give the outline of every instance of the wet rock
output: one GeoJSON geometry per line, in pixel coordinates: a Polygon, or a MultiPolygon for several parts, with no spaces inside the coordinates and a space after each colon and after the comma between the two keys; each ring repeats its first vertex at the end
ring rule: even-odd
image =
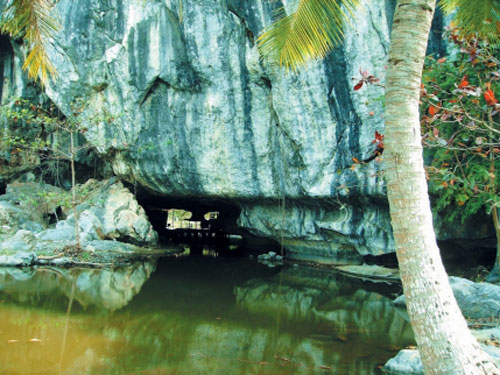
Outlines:
{"type": "Polygon", "coordinates": [[[423,365],[421,360],[420,353],[416,350],[407,349],[403,349],[395,357],[391,359],[386,363],[382,369],[382,373],[389,375],[424,375],[423,369],[423,365]]]}
{"type": "Polygon", "coordinates": [[[500,344],[500,327],[499,327],[494,328],[481,330],[474,330],[473,332],[476,338],[481,342],[486,342],[489,340],[498,341],[500,344]]]}
{"type": "Polygon", "coordinates": [[[376,265],[370,265],[364,264],[362,265],[355,265],[337,266],[336,269],[342,272],[351,276],[369,280],[374,281],[385,281],[400,282],[399,269],[392,269],[376,265]]]}
{"type": "Polygon", "coordinates": [[[281,265],[283,265],[283,256],[279,255],[275,252],[274,251],[270,251],[267,253],[258,255],[257,260],[261,263],[267,265],[267,266],[272,268],[281,265]]]}
{"type": "MultiPolygon", "coordinates": [[[[450,284],[459,306],[465,317],[474,319],[483,318],[496,317],[500,316],[500,286],[484,282],[476,283],[466,279],[457,277],[449,277],[450,284]]],[[[405,298],[404,294],[393,301],[397,305],[405,306],[405,298]]]]}
{"type": "Polygon", "coordinates": [[[35,253],[31,252],[20,251],[10,255],[0,255],[0,265],[5,266],[30,266],[34,264],[36,259],[35,253]]]}
{"type": "Polygon", "coordinates": [[[52,260],[49,262],[47,262],[47,264],[51,264],[55,266],[66,266],[74,264],[72,258],[68,257],[60,257],[62,258],[57,258],[52,260]]]}
{"type": "MultiPolygon", "coordinates": [[[[423,366],[420,355],[417,349],[402,349],[395,357],[391,359],[383,366],[382,371],[384,374],[391,375],[424,375],[423,366]]],[[[491,330],[477,331],[473,330],[472,333],[480,343],[482,349],[500,366],[500,348],[497,346],[500,342],[500,334],[499,327],[491,330]]]]}

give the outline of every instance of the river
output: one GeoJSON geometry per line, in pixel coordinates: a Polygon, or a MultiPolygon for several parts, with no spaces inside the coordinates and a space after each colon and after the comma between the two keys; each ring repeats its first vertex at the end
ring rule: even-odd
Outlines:
{"type": "Polygon", "coordinates": [[[198,256],[188,256],[141,263],[113,270],[42,268],[31,269],[0,268],[0,375],[54,374],[77,375],[173,374],[180,375],[314,374],[365,375],[379,374],[379,368],[401,348],[414,343],[412,331],[403,311],[392,306],[389,295],[398,289],[349,279],[333,271],[303,266],[293,266],[270,268],[247,258],[217,258],[198,256]]]}

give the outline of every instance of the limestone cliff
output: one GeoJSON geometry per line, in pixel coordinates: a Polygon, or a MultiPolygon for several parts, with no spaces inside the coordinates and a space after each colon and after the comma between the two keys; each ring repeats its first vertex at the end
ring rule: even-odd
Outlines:
{"type": "MultiPolygon", "coordinates": [[[[394,251],[379,162],[372,162],[352,168],[354,158],[361,160],[371,155],[375,130],[383,133],[382,88],[373,86],[354,92],[353,87],[364,69],[384,81],[385,63],[389,45],[389,32],[394,4],[392,0],[365,0],[352,25],[346,31],[345,42],[323,61],[314,62],[300,72],[287,74],[275,64],[261,59],[254,41],[262,29],[273,21],[273,9],[281,5],[280,1],[256,0],[182,0],[182,11],[177,0],[59,0],[55,9],[63,26],[49,52],[58,70],[58,76],[46,88],[47,95],[64,111],[70,112],[71,102],[82,100],[84,104],[83,118],[88,122],[87,138],[111,164],[115,175],[163,196],[199,199],[222,199],[241,208],[238,225],[254,234],[281,240],[295,258],[356,261],[360,254],[379,254],[394,251]],[[278,204],[285,196],[285,209],[278,204]]],[[[285,1],[285,7],[290,10],[296,6],[296,1],[285,1]]]]}

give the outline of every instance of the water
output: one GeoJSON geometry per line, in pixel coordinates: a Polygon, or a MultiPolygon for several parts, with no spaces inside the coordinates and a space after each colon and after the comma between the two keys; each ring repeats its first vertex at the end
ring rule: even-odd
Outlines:
{"type": "Polygon", "coordinates": [[[214,375],[281,374],[317,374],[358,375],[379,374],[377,367],[393,356],[400,348],[413,343],[413,335],[403,313],[390,304],[390,300],[369,284],[360,284],[332,272],[307,268],[270,269],[247,259],[213,259],[199,256],[160,260],[158,264],[143,263],[113,271],[103,270],[42,268],[25,270],[5,268],[0,269],[0,375],[57,374],[138,374],[214,375]]]}

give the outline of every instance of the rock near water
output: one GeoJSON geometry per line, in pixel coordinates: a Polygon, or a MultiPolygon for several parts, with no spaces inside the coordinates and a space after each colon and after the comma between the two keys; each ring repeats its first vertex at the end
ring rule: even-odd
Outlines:
{"type": "MultiPolygon", "coordinates": [[[[84,103],[80,118],[88,129],[84,136],[111,165],[116,175],[160,196],[221,200],[232,203],[240,209],[239,227],[255,235],[277,239],[287,247],[290,256],[301,259],[358,263],[362,254],[380,254],[395,251],[379,162],[355,164],[353,160],[364,160],[372,154],[375,131],[384,133],[382,99],[383,87],[370,86],[354,92],[353,87],[365,70],[384,81],[394,0],[362,1],[363,7],[357,12],[353,27],[346,28],[345,42],[322,61],[311,63],[300,72],[285,74],[275,63],[261,59],[255,39],[274,19],[274,10],[283,4],[279,1],[255,0],[182,0],[182,11],[177,0],[149,1],[125,0],[59,0],[54,8],[62,26],[49,52],[59,74],[46,88],[47,96],[68,115],[77,99],[84,103]],[[280,206],[285,196],[285,210],[280,206]]],[[[288,12],[296,8],[297,0],[284,3],[288,12]]],[[[443,49],[442,41],[434,38],[431,43],[435,49],[443,49]]]]}
{"type": "MultiPolygon", "coordinates": [[[[149,246],[157,245],[158,236],[147,219],[144,209],[138,204],[133,195],[122,183],[115,178],[103,181],[98,181],[91,179],[81,186],[77,186],[77,194],[82,201],[77,207],[81,240],[85,241],[100,240],[115,240],[149,246]]],[[[48,229],[36,235],[41,240],[51,241],[62,240],[75,240],[75,218],[72,210],[68,209],[69,217],[65,220],[58,222],[55,228],[48,229]]]]}
{"type": "MultiPolygon", "coordinates": [[[[389,360],[382,368],[382,373],[388,375],[425,375],[420,354],[417,349],[403,349],[394,357],[389,360]]],[[[476,331],[472,332],[480,344],[482,349],[486,352],[497,365],[500,365],[500,350],[498,346],[500,338],[500,332],[499,328],[476,331]]]]}
{"type": "MultiPolygon", "coordinates": [[[[466,279],[458,277],[449,277],[449,281],[455,297],[460,308],[463,314],[466,318],[476,319],[487,318],[493,318],[497,319],[500,315],[500,286],[493,284],[484,282],[476,283],[466,279]]],[[[403,295],[394,300],[394,305],[405,306],[406,302],[405,296],[403,295]]]]}
{"type": "MultiPolygon", "coordinates": [[[[37,256],[63,252],[68,245],[76,245],[74,210],[66,205],[70,199],[70,193],[45,184],[29,183],[16,183],[7,187],[7,193],[0,198],[0,219],[11,219],[10,225],[3,225],[0,235],[0,265],[10,265],[14,266],[31,265],[38,261],[37,256]],[[51,225],[49,214],[53,214],[57,222],[51,225]],[[60,211],[59,216],[54,213],[60,211]]],[[[78,202],[77,206],[80,240],[83,249],[92,253],[96,252],[100,254],[106,252],[126,255],[135,252],[145,253],[138,246],[156,247],[158,239],[158,235],[148,220],[144,210],[137,202],[133,194],[115,177],[104,181],[88,180],[86,184],[76,186],[78,202]]],[[[54,261],[62,264],[71,263],[62,258],[54,261]]]]}

